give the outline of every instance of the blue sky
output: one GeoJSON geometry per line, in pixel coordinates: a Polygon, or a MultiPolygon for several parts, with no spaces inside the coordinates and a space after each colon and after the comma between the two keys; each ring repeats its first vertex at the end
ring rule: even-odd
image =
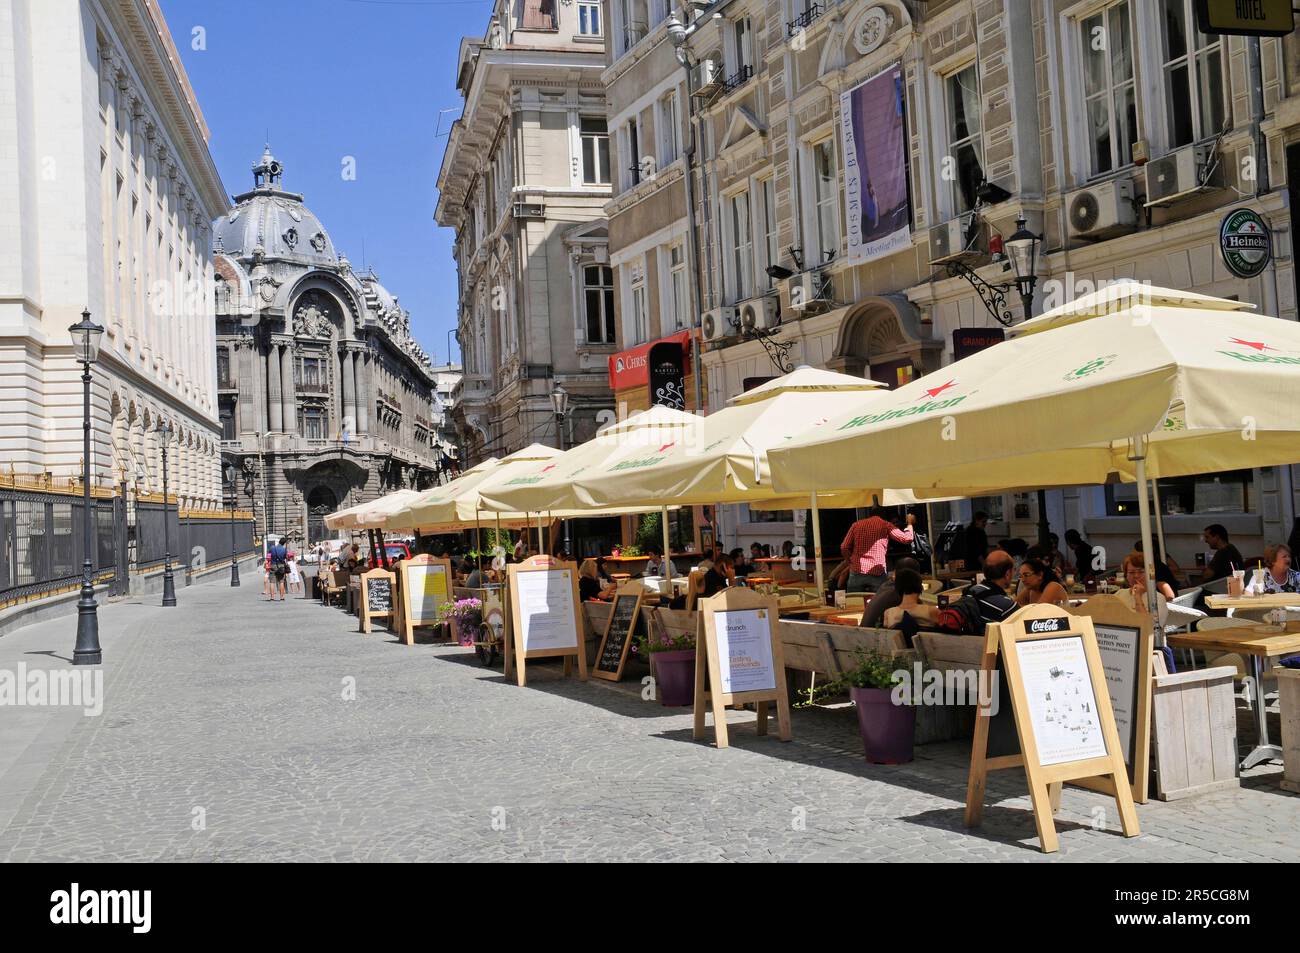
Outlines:
{"type": "Polygon", "coordinates": [[[450,123],[459,113],[460,99],[453,84],[460,37],[483,34],[491,9],[490,0],[298,0],[278,3],[261,0],[159,0],[211,131],[210,147],[228,194],[239,194],[252,186],[252,169],[268,137],[275,156],[285,164],[284,188],[301,194],[358,271],[367,262],[410,314],[417,339],[438,362],[447,360],[448,331],[455,327],[455,271],[450,251],[452,232],[435,224],[436,177],[450,123]],[[356,179],[345,180],[342,173],[346,156],[355,157],[356,179]]]}

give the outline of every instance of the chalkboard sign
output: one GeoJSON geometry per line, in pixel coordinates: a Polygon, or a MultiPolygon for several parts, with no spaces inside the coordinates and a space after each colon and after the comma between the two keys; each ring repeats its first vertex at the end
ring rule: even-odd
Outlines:
{"type": "Polygon", "coordinates": [[[395,574],[379,567],[362,575],[360,579],[360,632],[370,633],[372,622],[377,618],[392,618],[394,608],[393,595],[395,574]]]}
{"type": "Polygon", "coordinates": [[[618,588],[591,676],[616,681],[621,679],[645,592],[644,587],[635,583],[618,588]]]}

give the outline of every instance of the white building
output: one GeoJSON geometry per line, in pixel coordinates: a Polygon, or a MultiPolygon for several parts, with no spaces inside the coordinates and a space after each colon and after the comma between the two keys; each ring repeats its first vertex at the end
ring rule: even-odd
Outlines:
{"type": "Polygon", "coordinates": [[[170,453],[170,486],[183,507],[214,507],[221,499],[213,305],[210,289],[209,222],[225,212],[226,196],[208,148],[208,131],[165,22],[154,0],[6,0],[0,7],[0,351],[4,411],[0,416],[0,456],[17,474],[79,476],[82,456],[82,389],[68,331],[86,308],[106,330],[93,384],[93,476],[100,484],[127,482],[140,494],[162,490],[157,424],[167,420],[179,436],[170,453]]]}

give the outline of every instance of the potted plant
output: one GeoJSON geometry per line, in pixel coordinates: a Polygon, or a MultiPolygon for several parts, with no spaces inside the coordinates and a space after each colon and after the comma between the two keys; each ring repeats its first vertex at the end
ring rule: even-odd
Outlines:
{"type": "Polygon", "coordinates": [[[867,760],[873,763],[900,764],[912,761],[916,718],[916,711],[913,706],[894,701],[895,665],[891,659],[877,652],[858,652],[855,666],[843,674],[841,681],[846,686],[857,710],[860,731],[867,760]]]}
{"type": "Polygon", "coordinates": [[[661,631],[644,637],[645,651],[653,662],[653,668],[661,704],[665,706],[689,706],[694,704],[696,641],[693,632],[674,635],[661,631]]]}
{"type": "Polygon", "coordinates": [[[440,607],[440,619],[451,626],[453,636],[461,646],[472,646],[478,639],[478,635],[482,622],[482,601],[476,598],[464,598],[453,602],[443,603],[440,607]]]}

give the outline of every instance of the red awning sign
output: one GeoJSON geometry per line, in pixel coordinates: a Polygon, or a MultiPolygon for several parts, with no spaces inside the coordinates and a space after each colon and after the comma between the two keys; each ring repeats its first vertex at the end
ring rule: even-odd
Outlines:
{"type": "Polygon", "coordinates": [[[692,331],[686,330],[612,355],[609,359],[609,377],[611,388],[616,391],[636,386],[646,386],[649,382],[649,355],[652,348],[663,343],[676,343],[681,347],[684,353],[688,351],[692,331]]]}

